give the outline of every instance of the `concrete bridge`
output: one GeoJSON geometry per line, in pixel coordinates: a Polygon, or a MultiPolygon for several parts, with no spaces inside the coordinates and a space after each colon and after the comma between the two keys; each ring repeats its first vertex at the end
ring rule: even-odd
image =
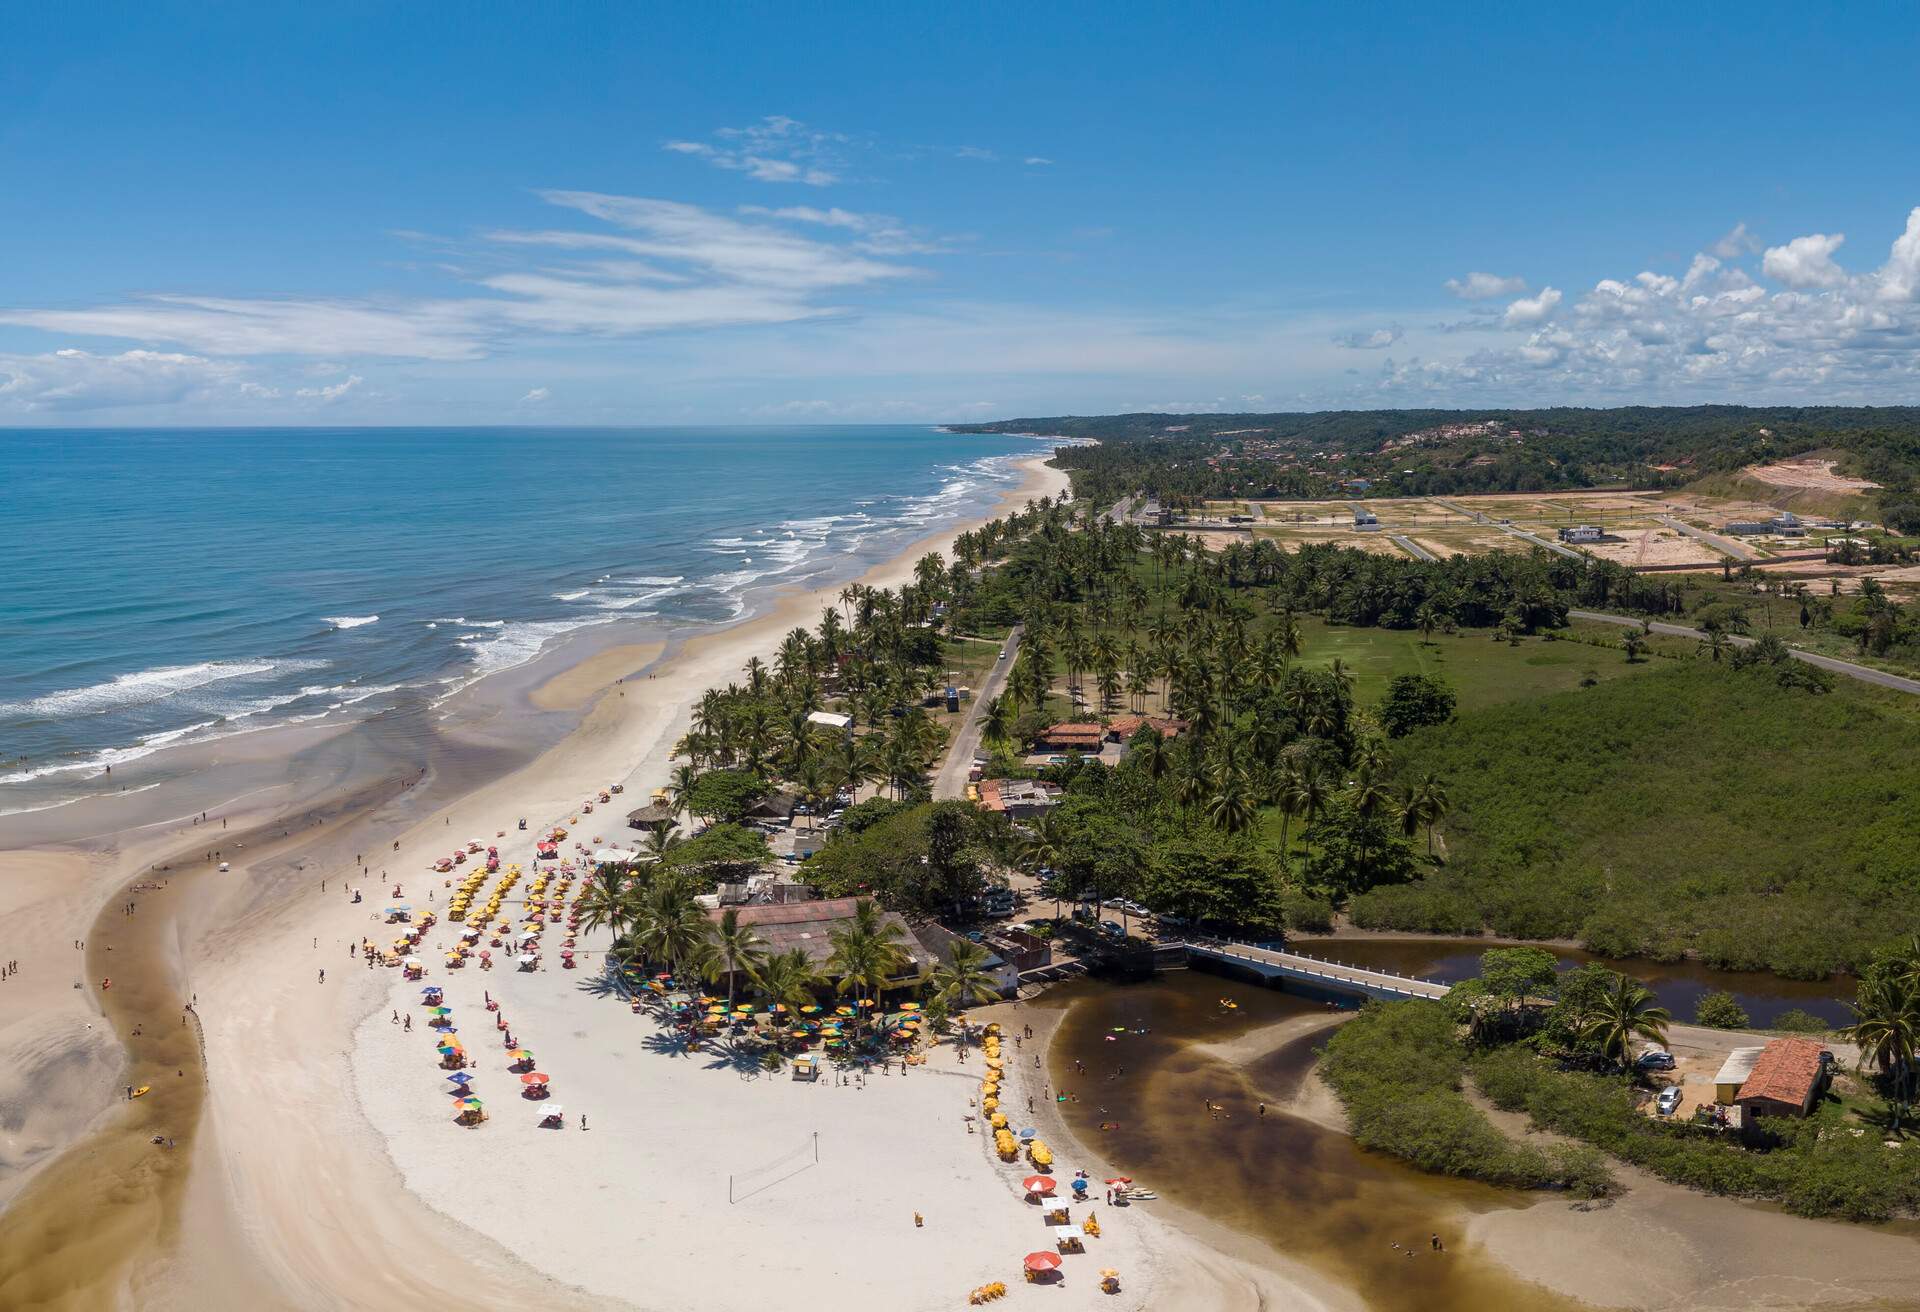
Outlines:
{"type": "Polygon", "coordinates": [[[1349,997],[1392,1001],[1410,998],[1441,999],[1450,991],[1448,984],[1338,963],[1300,953],[1277,950],[1244,943],[1215,940],[1193,940],[1184,945],[1189,958],[1207,960],[1256,975],[1264,981],[1287,983],[1326,993],[1349,997]]]}

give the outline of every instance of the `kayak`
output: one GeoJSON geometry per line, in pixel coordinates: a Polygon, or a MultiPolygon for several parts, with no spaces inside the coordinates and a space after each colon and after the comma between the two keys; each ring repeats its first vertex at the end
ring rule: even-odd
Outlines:
{"type": "Polygon", "coordinates": [[[144,1085],[136,1087],[131,1096],[137,1098],[146,1094],[150,1091],[151,1086],[144,1085]]]}

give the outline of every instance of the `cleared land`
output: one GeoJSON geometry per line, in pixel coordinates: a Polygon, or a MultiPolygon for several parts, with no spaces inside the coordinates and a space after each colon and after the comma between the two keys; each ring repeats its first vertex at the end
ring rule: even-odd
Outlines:
{"type": "MultiPolygon", "coordinates": [[[[1563,493],[1211,503],[1209,514],[1255,514],[1254,534],[1292,546],[1333,543],[1385,554],[1399,553],[1391,538],[1401,534],[1437,556],[1528,550],[1528,542],[1502,530],[1504,525],[1556,542],[1558,530],[1585,525],[1603,530],[1603,540],[1574,544],[1585,554],[1634,567],[1681,566],[1718,570],[1725,556],[1713,546],[1659,522],[1664,515],[1711,533],[1721,532],[1729,521],[1771,519],[1779,510],[1758,497],[1700,495],[1684,492],[1583,491],[1563,493]],[[1358,507],[1374,514],[1381,525],[1377,531],[1357,532],[1353,516],[1358,507]]],[[[1807,540],[1769,536],[1740,539],[1760,558],[1810,546],[1807,540]]]]}
{"type": "Polygon", "coordinates": [[[1868,480],[1849,477],[1835,473],[1836,460],[1830,459],[1805,459],[1750,466],[1742,472],[1747,476],[1778,487],[1821,492],[1854,493],[1877,489],[1880,485],[1868,480]]]}

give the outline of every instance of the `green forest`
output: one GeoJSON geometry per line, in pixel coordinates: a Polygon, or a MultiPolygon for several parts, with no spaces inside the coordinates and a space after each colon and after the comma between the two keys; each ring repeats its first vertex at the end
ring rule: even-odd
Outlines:
{"type": "Polygon", "coordinates": [[[1816,451],[1833,452],[1845,471],[1880,483],[1879,514],[1920,530],[1920,407],[1751,407],[1715,405],[1688,407],[1555,408],[1531,410],[1393,410],[1213,415],[1141,414],[1031,418],[951,426],[955,431],[1043,434],[1098,442],[1062,449],[1058,461],[1073,475],[1075,495],[1106,503],[1141,492],[1177,506],[1209,498],[1448,495],[1615,486],[1643,489],[1671,488],[1755,463],[1816,451]]]}

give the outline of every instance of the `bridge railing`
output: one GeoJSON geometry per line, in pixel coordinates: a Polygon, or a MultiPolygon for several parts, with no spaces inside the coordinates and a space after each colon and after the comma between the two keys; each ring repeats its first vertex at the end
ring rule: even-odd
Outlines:
{"type": "Polygon", "coordinates": [[[1308,975],[1395,993],[1412,998],[1432,999],[1434,994],[1425,990],[1450,991],[1445,983],[1345,963],[1331,962],[1302,953],[1286,952],[1231,940],[1200,939],[1187,941],[1187,948],[1199,948],[1253,964],[1296,971],[1308,975]],[[1403,988],[1393,980],[1403,981],[1422,988],[1403,988]]]}

